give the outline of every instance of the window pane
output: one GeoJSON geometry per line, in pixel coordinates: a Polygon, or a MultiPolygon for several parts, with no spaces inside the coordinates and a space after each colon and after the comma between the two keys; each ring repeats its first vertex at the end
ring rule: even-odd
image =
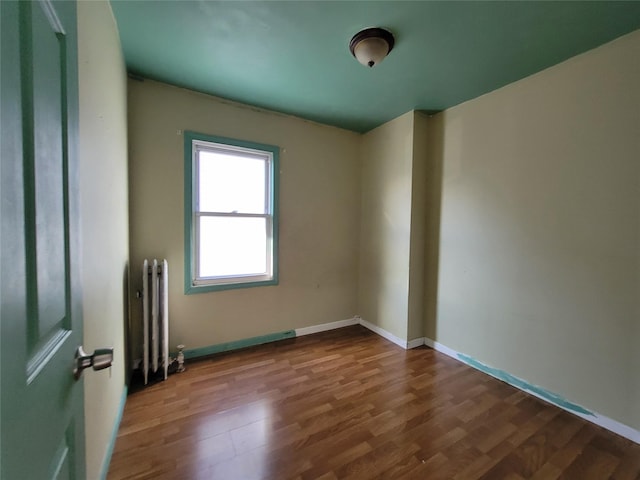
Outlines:
{"type": "Polygon", "coordinates": [[[227,155],[222,153],[200,150],[199,155],[199,203],[200,211],[230,213],[234,212],[243,213],[267,213],[265,204],[266,166],[265,160],[235,155],[227,155]]]}
{"type": "Polygon", "coordinates": [[[208,217],[200,217],[200,277],[207,277],[256,274],[265,274],[267,270],[266,248],[267,244],[266,231],[266,218],[208,217]]]}

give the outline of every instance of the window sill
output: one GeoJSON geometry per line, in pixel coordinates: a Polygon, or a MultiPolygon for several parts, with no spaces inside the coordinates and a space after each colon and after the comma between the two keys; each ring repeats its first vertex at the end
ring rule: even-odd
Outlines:
{"type": "Polygon", "coordinates": [[[204,293],[218,291],[237,289],[267,286],[273,286],[278,285],[278,280],[275,278],[270,280],[255,281],[236,283],[209,284],[195,285],[191,283],[185,285],[185,294],[189,295],[194,294],[204,293]]]}

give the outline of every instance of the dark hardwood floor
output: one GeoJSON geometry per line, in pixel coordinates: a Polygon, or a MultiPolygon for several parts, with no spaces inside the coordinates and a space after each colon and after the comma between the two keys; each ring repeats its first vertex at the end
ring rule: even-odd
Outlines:
{"type": "Polygon", "coordinates": [[[640,479],[640,446],[526,394],[427,347],[406,351],[359,326],[355,326],[214,356],[204,360],[188,362],[186,372],[170,376],[168,380],[129,395],[110,466],[108,479],[211,479],[234,480],[267,479],[557,479],[640,479]]]}

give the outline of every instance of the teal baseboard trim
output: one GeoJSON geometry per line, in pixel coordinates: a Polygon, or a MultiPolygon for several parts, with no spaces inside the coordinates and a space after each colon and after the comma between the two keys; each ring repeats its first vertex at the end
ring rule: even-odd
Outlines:
{"type": "MultiPolygon", "coordinates": [[[[185,359],[191,359],[229,351],[236,350],[248,347],[312,334],[342,328],[348,326],[355,325],[360,323],[359,317],[355,317],[349,319],[305,327],[298,328],[294,330],[288,330],[231,342],[191,349],[184,350],[185,359]]],[[[178,352],[170,352],[170,356],[175,357],[178,352]]]]}
{"type": "Polygon", "coordinates": [[[191,359],[244,348],[296,337],[296,333],[295,330],[288,330],[286,331],[280,332],[229,342],[208,346],[191,349],[184,350],[185,359],[191,359]]]}
{"type": "Polygon", "coordinates": [[[503,370],[491,367],[467,355],[461,353],[429,338],[425,338],[425,345],[471,367],[508,384],[522,391],[560,408],[636,443],[640,444],[640,431],[618,421],[569,401],[557,394],[525,381],[503,370]]]}
{"type": "Polygon", "coordinates": [[[549,391],[537,385],[531,384],[502,370],[491,367],[486,365],[467,355],[462,354],[458,354],[458,359],[470,366],[497,379],[509,384],[521,390],[534,394],[534,395],[566,410],[583,415],[595,417],[594,413],[581,406],[571,402],[559,395],[549,391]]]}
{"type": "Polygon", "coordinates": [[[118,411],[112,431],[110,440],[104,458],[100,475],[100,480],[106,480],[118,432],[122,418],[126,402],[128,391],[127,385],[125,385],[122,393],[118,411]]]}

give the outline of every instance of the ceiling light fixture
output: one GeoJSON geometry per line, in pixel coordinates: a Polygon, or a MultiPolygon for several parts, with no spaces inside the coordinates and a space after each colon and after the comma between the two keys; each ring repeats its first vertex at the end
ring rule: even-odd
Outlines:
{"type": "Polygon", "coordinates": [[[375,27],[365,29],[354,35],[350,42],[349,47],[351,53],[361,64],[370,67],[376,65],[384,59],[392,49],[394,45],[394,38],[391,32],[382,28],[375,27]]]}

